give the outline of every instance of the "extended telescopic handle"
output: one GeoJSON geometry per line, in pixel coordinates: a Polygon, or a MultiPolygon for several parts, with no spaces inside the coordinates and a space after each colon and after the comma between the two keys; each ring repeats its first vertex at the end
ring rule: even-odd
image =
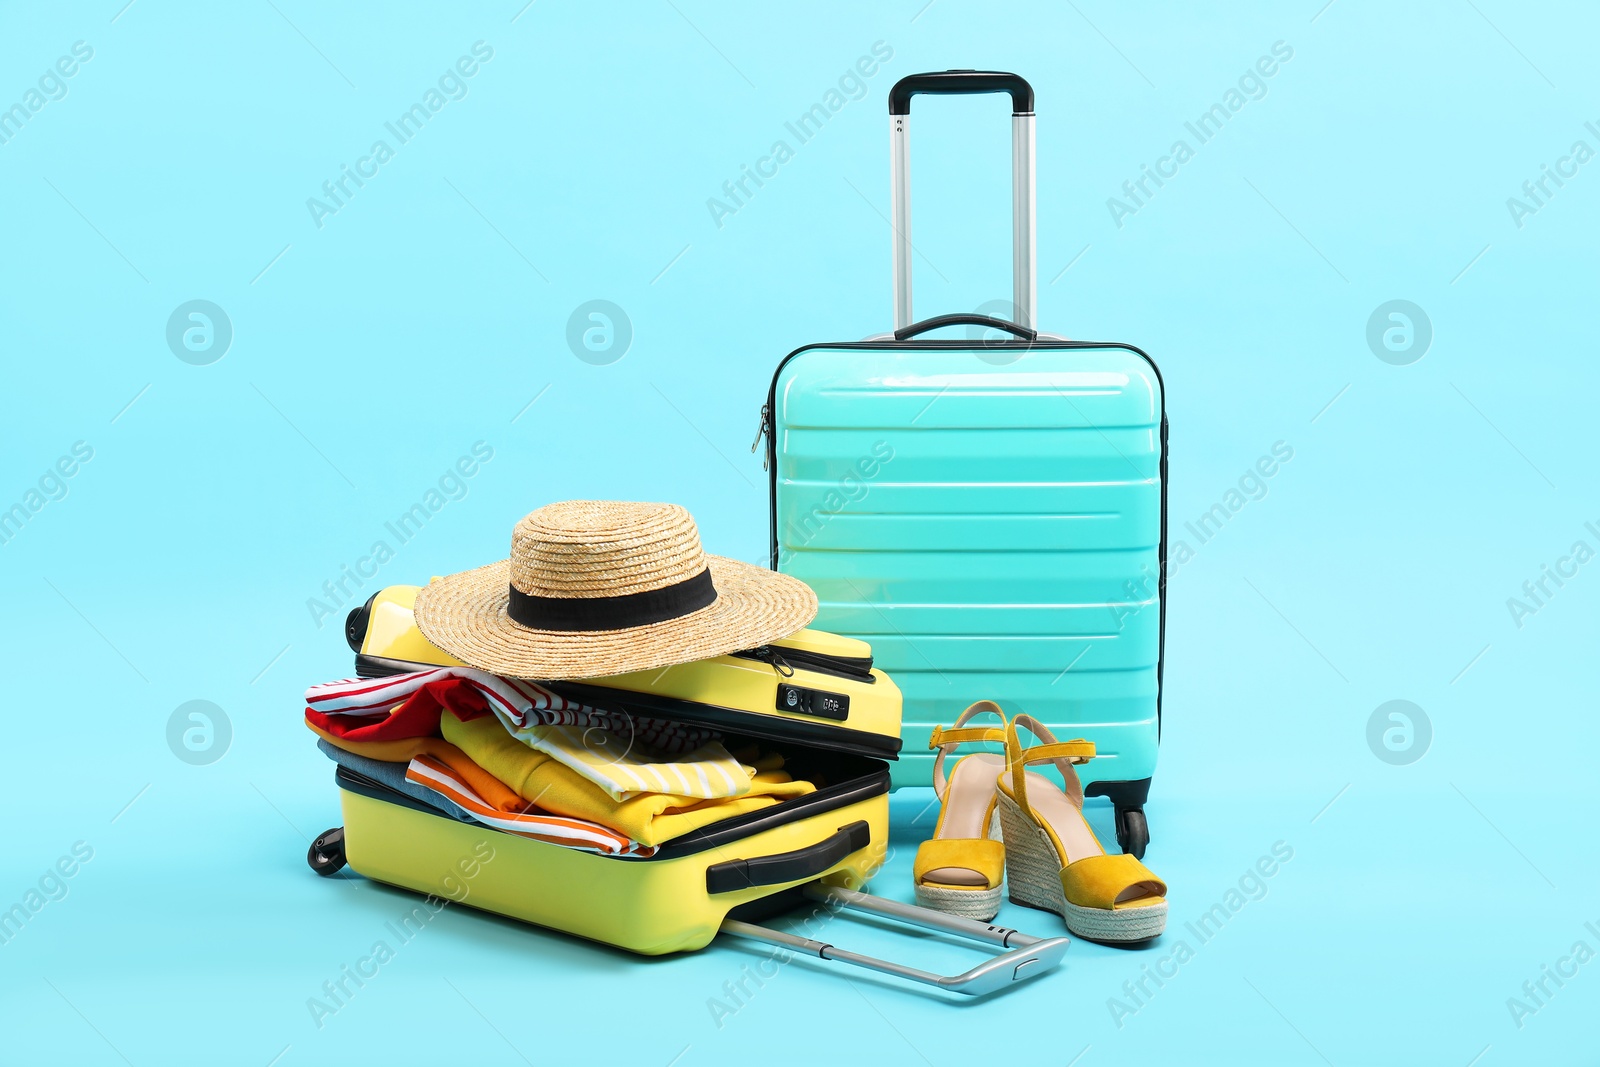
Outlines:
{"type": "Polygon", "coordinates": [[[889,960],[842,949],[830,943],[729,918],[722,921],[720,932],[777,946],[821,960],[847,964],[969,996],[982,996],[1049,972],[1061,962],[1071,942],[1067,937],[1037,938],[1010,929],[838,887],[813,883],[800,890],[805,897],[826,905],[836,914],[843,909],[862,911],[921,928],[1000,946],[1004,950],[959,975],[941,975],[889,960]]]}
{"type": "Polygon", "coordinates": [[[1014,115],[1028,115],[1034,113],[1034,94],[1031,85],[1016,73],[969,70],[963,69],[910,75],[897,82],[891,90],[889,101],[890,115],[909,115],[912,96],[921,94],[938,95],[962,95],[1007,92],[1012,96],[1014,115]]]}
{"type": "Polygon", "coordinates": [[[1036,300],[1034,110],[1034,91],[1027,81],[1014,73],[965,70],[912,74],[896,83],[889,93],[891,132],[892,209],[894,284],[894,326],[897,331],[913,323],[908,127],[911,97],[921,94],[954,95],[1005,92],[1012,98],[1013,240],[1013,300],[1019,325],[1033,329],[1036,300]]]}

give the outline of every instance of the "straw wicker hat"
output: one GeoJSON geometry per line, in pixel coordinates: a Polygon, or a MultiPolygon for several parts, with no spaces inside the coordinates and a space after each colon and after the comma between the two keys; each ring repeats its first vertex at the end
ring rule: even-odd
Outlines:
{"type": "Polygon", "coordinates": [[[515,524],[510,559],[435,580],[419,592],[414,605],[417,624],[428,641],[472,666],[506,676],[540,679],[570,679],[621,674],[714,657],[778,640],[806,626],[817,613],[817,596],[802,581],[749,564],[703,553],[695,521],[683,507],[666,504],[566,500],[537,509],[515,524]]]}

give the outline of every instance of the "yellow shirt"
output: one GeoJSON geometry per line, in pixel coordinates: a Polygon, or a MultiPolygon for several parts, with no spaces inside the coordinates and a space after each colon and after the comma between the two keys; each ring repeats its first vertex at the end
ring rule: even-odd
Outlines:
{"type": "Polygon", "coordinates": [[[445,740],[457,746],[482,768],[537,807],[554,814],[588,820],[611,828],[645,845],[659,844],[713,823],[775,804],[784,798],[803,795],[816,790],[810,782],[794,780],[782,770],[757,770],[747,794],[707,800],[667,793],[642,793],[621,801],[613,800],[601,787],[545,753],[536,751],[512,736],[497,718],[483,715],[466,723],[447,713],[440,718],[445,740]]]}

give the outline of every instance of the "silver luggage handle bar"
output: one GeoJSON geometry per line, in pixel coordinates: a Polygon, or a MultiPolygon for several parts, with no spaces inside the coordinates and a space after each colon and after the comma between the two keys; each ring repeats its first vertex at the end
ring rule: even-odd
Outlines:
{"type": "Polygon", "coordinates": [[[1036,186],[1034,93],[1026,80],[1012,73],[955,70],[906,76],[890,92],[894,298],[894,328],[898,331],[913,323],[912,296],[912,257],[908,128],[911,96],[930,93],[939,95],[1008,92],[1012,98],[1013,244],[1013,300],[1019,325],[1033,329],[1036,303],[1036,186]]]}
{"type": "Polygon", "coordinates": [[[1010,949],[963,973],[945,976],[843,949],[827,943],[732,919],[724,919],[720,929],[724,933],[786,948],[823,960],[842,962],[965,995],[982,996],[1049,971],[1061,962],[1071,942],[1068,937],[1038,938],[1015,931],[838,887],[812,884],[802,890],[805,896],[819,902],[881,915],[912,925],[994,944],[1010,949]]]}

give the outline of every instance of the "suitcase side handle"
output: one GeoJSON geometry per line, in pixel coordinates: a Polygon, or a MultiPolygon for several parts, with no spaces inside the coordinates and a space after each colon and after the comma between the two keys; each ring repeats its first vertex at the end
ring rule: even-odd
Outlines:
{"type": "Polygon", "coordinates": [[[973,325],[1002,330],[1031,343],[1038,339],[1038,333],[1034,329],[996,317],[972,313],[956,313],[933,317],[895,330],[894,335],[895,340],[905,340],[936,329],[958,325],[973,325]]]}
{"type": "Polygon", "coordinates": [[[844,825],[828,838],[816,844],[790,852],[748,859],[731,860],[709,866],[706,873],[707,892],[712,895],[746,889],[809,880],[820,876],[852,853],[869,846],[871,839],[870,825],[863,820],[844,825]]]}
{"type": "Polygon", "coordinates": [[[1012,97],[1014,115],[1031,114],[1034,110],[1034,92],[1027,80],[1014,73],[960,69],[909,75],[901,79],[892,87],[889,98],[890,115],[909,115],[912,96],[920,94],[961,95],[1006,92],[1012,97]]]}
{"type": "Polygon", "coordinates": [[[894,326],[897,331],[913,324],[912,297],[912,244],[911,240],[908,131],[911,96],[922,93],[957,94],[1008,92],[1012,96],[1013,246],[1013,302],[1018,323],[1031,328],[1036,325],[1036,227],[1034,91],[1027,81],[1014,73],[954,70],[910,75],[896,83],[889,95],[891,136],[891,207],[894,285],[894,326]]]}

